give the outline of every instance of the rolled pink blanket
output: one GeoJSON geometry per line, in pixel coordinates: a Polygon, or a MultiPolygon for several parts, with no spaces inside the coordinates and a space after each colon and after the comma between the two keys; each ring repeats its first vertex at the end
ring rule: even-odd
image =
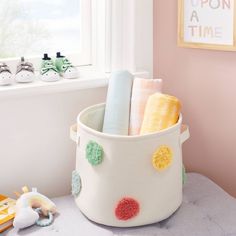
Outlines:
{"type": "Polygon", "coordinates": [[[161,92],[162,88],[162,79],[149,79],[135,78],[133,84],[132,94],[131,101],[131,109],[130,118],[129,131],[129,135],[139,135],[141,127],[143,120],[145,109],[146,104],[149,97],[151,95],[157,92],[161,92]]]}

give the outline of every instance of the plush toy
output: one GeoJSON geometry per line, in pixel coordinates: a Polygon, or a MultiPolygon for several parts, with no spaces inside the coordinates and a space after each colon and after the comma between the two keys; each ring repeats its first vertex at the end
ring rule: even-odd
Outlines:
{"type": "Polygon", "coordinates": [[[22,229],[31,226],[35,224],[42,227],[50,225],[53,221],[53,216],[56,212],[56,205],[49,199],[45,196],[39,193],[38,193],[36,188],[33,188],[31,192],[30,193],[27,187],[23,187],[22,190],[23,190],[23,194],[16,193],[19,197],[19,198],[16,203],[16,213],[15,218],[13,222],[13,226],[18,229],[22,229]],[[40,215],[48,218],[40,219],[40,215]]]}

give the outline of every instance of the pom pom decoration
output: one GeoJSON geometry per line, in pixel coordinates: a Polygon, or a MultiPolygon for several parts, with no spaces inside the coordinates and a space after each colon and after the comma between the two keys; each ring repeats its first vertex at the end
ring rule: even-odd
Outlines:
{"type": "Polygon", "coordinates": [[[165,170],[166,169],[171,165],[173,158],[173,154],[171,149],[167,146],[163,146],[165,145],[161,146],[160,146],[157,151],[153,154],[152,161],[153,167],[159,171],[165,170]]]}
{"type": "Polygon", "coordinates": [[[87,144],[86,151],[86,157],[89,163],[94,166],[101,164],[103,160],[103,149],[100,145],[93,141],[91,141],[87,144]]]}
{"type": "Polygon", "coordinates": [[[115,214],[118,219],[121,220],[126,221],[132,218],[133,218],[138,215],[140,209],[139,204],[137,201],[131,198],[122,198],[124,199],[120,200],[115,210],[115,214]]]}
{"type": "Polygon", "coordinates": [[[72,194],[74,197],[78,197],[79,194],[81,190],[81,181],[79,173],[76,170],[72,172],[72,194]]]}
{"type": "Polygon", "coordinates": [[[183,164],[182,171],[182,178],[183,186],[186,182],[187,180],[186,169],[185,171],[185,167],[183,164]]]}

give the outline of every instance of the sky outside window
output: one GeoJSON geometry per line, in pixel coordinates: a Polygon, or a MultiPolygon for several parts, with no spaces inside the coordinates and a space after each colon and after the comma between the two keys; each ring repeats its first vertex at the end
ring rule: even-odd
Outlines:
{"type": "Polygon", "coordinates": [[[80,46],[80,25],[81,21],[80,16],[80,0],[4,0],[0,0],[0,23],[0,58],[27,56],[40,56],[44,53],[54,54],[58,51],[60,51],[64,54],[79,53],[81,49],[80,46]]]}

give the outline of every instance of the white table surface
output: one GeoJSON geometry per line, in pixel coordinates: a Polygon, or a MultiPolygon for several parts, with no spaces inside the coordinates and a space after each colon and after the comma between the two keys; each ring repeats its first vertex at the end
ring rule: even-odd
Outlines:
{"type": "Polygon", "coordinates": [[[183,203],[176,213],[175,213],[169,218],[161,222],[143,227],[129,228],[120,228],[108,227],[96,224],[90,221],[84,216],[81,213],[75,204],[74,199],[70,196],[63,197],[54,199],[60,213],[55,219],[53,224],[48,227],[42,228],[35,226],[17,232],[15,229],[11,229],[2,234],[1,236],[23,236],[27,235],[34,236],[109,236],[117,235],[122,236],[209,236],[236,236],[236,199],[230,196],[219,187],[207,178],[198,174],[191,173],[187,175],[188,179],[186,184],[184,187],[184,192],[183,203]]]}

